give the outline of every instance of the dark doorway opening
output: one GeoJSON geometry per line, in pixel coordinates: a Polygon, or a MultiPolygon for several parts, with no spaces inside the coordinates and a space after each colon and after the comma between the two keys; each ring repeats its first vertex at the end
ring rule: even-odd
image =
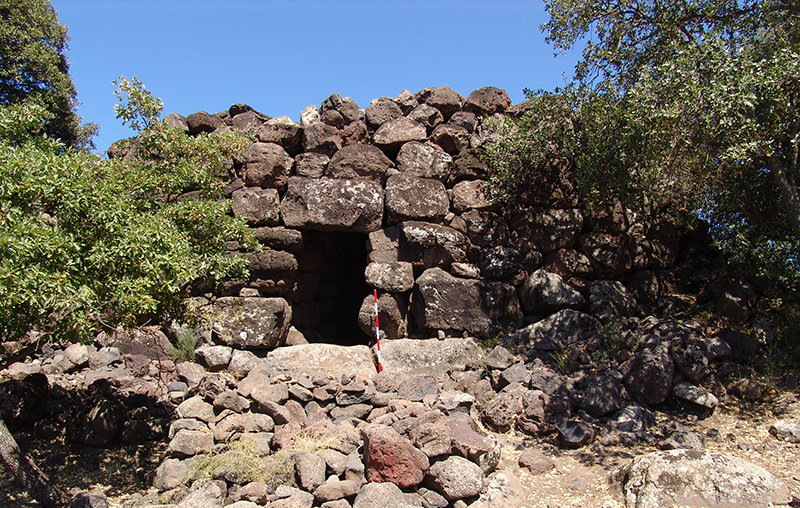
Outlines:
{"type": "Polygon", "coordinates": [[[303,247],[298,255],[299,273],[297,288],[293,301],[293,325],[303,333],[309,342],[323,342],[345,345],[367,344],[370,338],[358,327],[358,314],[363,301],[370,293],[364,277],[368,256],[366,242],[367,238],[365,234],[331,232],[303,231],[303,247]]]}

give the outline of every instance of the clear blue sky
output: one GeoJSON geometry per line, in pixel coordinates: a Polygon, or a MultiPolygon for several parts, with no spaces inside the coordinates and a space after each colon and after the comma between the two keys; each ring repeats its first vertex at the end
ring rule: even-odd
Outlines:
{"type": "Polygon", "coordinates": [[[319,103],[333,93],[352,97],[363,108],[373,99],[445,84],[465,96],[482,86],[496,86],[507,90],[514,104],[523,100],[522,88],[551,89],[561,85],[572,73],[578,54],[555,57],[538,27],[547,19],[541,0],[427,0],[423,1],[243,0],[51,0],[61,22],[70,28],[70,71],[82,103],[78,111],[84,119],[101,125],[96,148],[103,152],[113,141],[133,134],[114,117],[113,79],[137,76],[152,93],[164,101],[164,113],[177,112],[186,116],[202,109],[211,113],[228,109],[231,104],[243,102],[272,117],[287,115],[296,121],[304,107],[319,103]]]}

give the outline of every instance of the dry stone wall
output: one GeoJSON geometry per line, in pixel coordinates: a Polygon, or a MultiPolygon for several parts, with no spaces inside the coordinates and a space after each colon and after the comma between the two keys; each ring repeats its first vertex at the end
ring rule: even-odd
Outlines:
{"type": "Polygon", "coordinates": [[[301,112],[299,123],[286,117],[269,118],[240,103],[218,114],[169,115],[166,120],[192,134],[236,129],[250,133],[254,141],[231,170],[230,194],[234,213],[247,221],[265,250],[245,254],[250,260],[251,279],[229,281],[221,296],[211,307],[217,343],[267,350],[283,344],[324,341],[348,344],[366,343],[372,335],[372,288],[378,288],[382,333],[386,338],[453,336],[489,336],[518,329],[566,308],[589,312],[590,305],[612,305],[606,314],[619,311],[602,295],[607,304],[589,303],[596,279],[623,279],[628,284],[614,294],[623,299],[658,297],[660,285],[659,271],[673,265],[679,253],[679,235],[669,227],[635,223],[621,206],[591,212],[581,207],[569,165],[561,162],[537,170],[536,186],[526,191],[521,206],[502,211],[487,196],[488,169],[481,156],[482,148],[492,134],[485,126],[487,116],[524,114],[526,103],[513,106],[506,92],[492,86],[475,90],[465,97],[446,86],[375,99],[363,109],[352,99],[335,94],[301,112]],[[251,309],[245,313],[228,312],[231,308],[251,309]],[[270,319],[252,319],[272,313],[270,319]]]}

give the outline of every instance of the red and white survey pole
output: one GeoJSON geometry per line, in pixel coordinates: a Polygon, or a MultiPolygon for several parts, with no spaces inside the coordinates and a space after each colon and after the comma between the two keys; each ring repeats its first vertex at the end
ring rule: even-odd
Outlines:
{"type": "Polygon", "coordinates": [[[377,289],[373,289],[374,299],[374,305],[375,325],[377,348],[377,356],[378,372],[382,371],[381,355],[380,342],[379,319],[378,314],[379,313],[378,304],[377,289]]]}

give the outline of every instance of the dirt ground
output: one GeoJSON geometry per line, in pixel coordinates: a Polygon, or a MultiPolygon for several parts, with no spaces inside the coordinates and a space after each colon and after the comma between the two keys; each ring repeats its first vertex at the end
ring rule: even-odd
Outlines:
{"type": "MultiPolygon", "coordinates": [[[[656,450],[655,445],[642,444],[635,447],[611,446],[588,446],[575,450],[559,448],[554,435],[540,440],[512,432],[505,434],[496,434],[502,445],[502,457],[498,468],[512,471],[523,486],[526,495],[525,508],[623,508],[622,498],[609,480],[611,473],[638,455],[656,450]],[[538,449],[553,460],[555,467],[547,472],[535,475],[517,465],[520,454],[528,448],[538,449]]],[[[770,425],[779,419],[800,422],[800,394],[787,392],[775,398],[773,402],[760,404],[742,404],[735,401],[720,405],[709,418],[702,419],[688,415],[679,408],[656,413],[656,424],[652,427],[653,433],[671,421],[679,421],[695,432],[706,437],[706,450],[742,458],[766,469],[785,483],[795,498],[800,498],[800,445],[779,441],[768,432],[770,425]]],[[[112,508],[123,508],[131,505],[132,497],[149,489],[151,473],[161,460],[163,446],[129,447],[102,450],[30,440],[24,433],[20,439],[20,444],[56,483],[71,487],[72,492],[91,490],[103,491],[108,497],[112,508]]],[[[29,499],[4,466],[0,463],[0,508],[32,508],[40,506],[29,499]]]]}

